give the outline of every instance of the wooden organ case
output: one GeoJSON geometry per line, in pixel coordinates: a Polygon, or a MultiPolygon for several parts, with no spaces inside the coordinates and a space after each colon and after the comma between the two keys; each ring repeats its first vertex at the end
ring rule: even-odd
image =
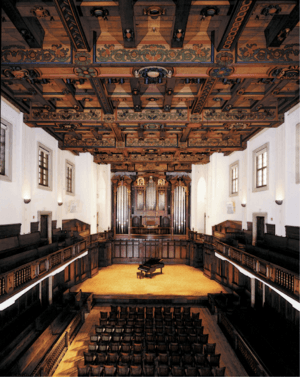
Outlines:
{"type": "Polygon", "coordinates": [[[172,235],[184,236],[188,233],[189,223],[189,199],[190,179],[187,175],[181,176],[169,176],[146,173],[137,176],[119,175],[112,177],[113,189],[113,207],[112,226],[116,235],[172,235]]]}

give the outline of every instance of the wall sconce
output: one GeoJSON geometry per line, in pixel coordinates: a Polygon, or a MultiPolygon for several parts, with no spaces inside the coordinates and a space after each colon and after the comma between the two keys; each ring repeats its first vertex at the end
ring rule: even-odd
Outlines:
{"type": "Polygon", "coordinates": [[[241,205],[244,209],[246,207],[246,203],[241,203],[241,205]]]}
{"type": "Polygon", "coordinates": [[[63,204],[63,202],[58,202],[58,206],[62,206],[63,204]]]}
{"type": "Polygon", "coordinates": [[[91,15],[97,17],[97,18],[101,17],[105,20],[107,20],[107,16],[109,15],[109,11],[107,9],[103,9],[102,7],[98,8],[95,8],[91,10],[91,15]]]}
{"type": "Polygon", "coordinates": [[[24,203],[27,204],[29,204],[31,201],[31,199],[24,199],[24,203]]]}
{"type": "Polygon", "coordinates": [[[282,205],[283,201],[284,200],[275,200],[275,203],[278,205],[282,205]]]}
{"type": "Polygon", "coordinates": [[[133,41],[134,37],[134,32],[130,29],[125,29],[123,33],[124,40],[129,41],[127,42],[133,41]]]}

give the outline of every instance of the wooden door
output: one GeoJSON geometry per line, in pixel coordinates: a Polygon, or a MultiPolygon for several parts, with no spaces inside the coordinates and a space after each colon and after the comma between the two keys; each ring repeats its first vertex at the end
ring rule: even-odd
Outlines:
{"type": "Polygon", "coordinates": [[[257,217],[257,241],[263,240],[264,238],[264,217],[257,217]]]}
{"type": "Polygon", "coordinates": [[[48,215],[41,215],[41,238],[48,238],[48,215]]]}

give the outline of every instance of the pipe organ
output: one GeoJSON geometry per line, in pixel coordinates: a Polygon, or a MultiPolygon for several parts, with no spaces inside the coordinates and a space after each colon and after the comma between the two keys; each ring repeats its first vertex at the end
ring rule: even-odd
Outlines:
{"type": "Polygon", "coordinates": [[[171,235],[186,235],[189,225],[189,192],[190,180],[189,176],[176,177],[160,174],[155,174],[146,173],[138,175],[125,175],[123,176],[117,175],[112,178],[113,198],[113,207],[112,226],[116,234],[125,235],[146,234],[171,235]]]}

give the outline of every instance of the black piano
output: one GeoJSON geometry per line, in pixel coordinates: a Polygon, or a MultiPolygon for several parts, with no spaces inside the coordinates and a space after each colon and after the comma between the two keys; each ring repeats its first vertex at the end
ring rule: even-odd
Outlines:
{"type": "Polygon", "coordinates": [[[155,258],[151,258],[143,264],[139,265],[138,270],[139,270],[145,273],[145,277],[149,277],[149,274],[151,279],[153,274],[157,268],[160,268],[162,274],[162,269],[164,266],[163,259],[155,258]]]}

